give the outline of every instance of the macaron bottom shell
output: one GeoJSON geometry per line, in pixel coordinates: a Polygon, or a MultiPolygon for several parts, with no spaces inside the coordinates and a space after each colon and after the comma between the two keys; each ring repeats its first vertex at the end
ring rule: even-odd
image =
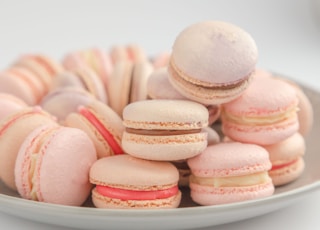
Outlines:
{"type": "Polygon", "coordinates": [[[287,165],[283,167],[280,167],[276,169],[272,169],[269,171],[269,175],[272,179],[274,185],[277,186],[283,185],[293,181],[297,179],[303,172],[305,168],[305,163],[303,157],[300,157],[290,164],[287,165]]]}
{"type": "Polygon", "coordinates": [[[274,186],[271,180],[266,183],[248,186],[234,187],[219,187],[207,186],[199,185],[195,183],[190,183],[191,193],[190,194],[193,201],[201,205],[215,205],[231,203],[249,200],[261,198],[271,196],[274,192],[274,186]]]}
{"type": "Polygon", "coordinates": [[[180,191],[175,195],[170,197],[161,199],[141,200],[124,200],[116,198],[112,198],[105,196],[104,196],[97,192],[96,188],[95,187],[92,191],[92,200],[95,207],[100,208],[124,209],[133,209],[131,208],[138,209],[162,209],[177,208],[179,205],[181,201],[181,197],[182,195],[180,191]]]}
{"type": "Polygon", "coordinates": [[[162,136],[142,135],[124,132],[122,138],[122,147],[125,152],[132,156],[144,159],[150,160],[167,161],[171,161],[187,159],[195,156],[201,153],[207,146],[207,133],[203,132],[192,134],[176,135],[162,136]]]}

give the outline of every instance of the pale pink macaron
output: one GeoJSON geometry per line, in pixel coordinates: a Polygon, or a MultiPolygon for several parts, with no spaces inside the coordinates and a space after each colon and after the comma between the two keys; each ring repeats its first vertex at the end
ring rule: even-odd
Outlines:
{"type": "Polygon", "coordinates": [[[23,109],[18,112],[11,115],[1,121],[0,128],[0,176],[3,182],[11,189],[16,190],[16,187],[14,179],[14,167],[16,159],[20,146],[28,134],[38,127],[45,124],[51,124],[55,125],[57,124],[54,118],[49,114],[43,110],[39,107],[28,107],[23,109]]]}
{"type": "Polygon", "coordinates": [[[87,91],[83,89],[75,87],[64,87],[62,88],[58,88],[54,90],[49,93],[41,100],[40,105],[42,108],[57,118],[57,120],[60,124],[64,124],[66,117],[71,113],[77,111],[78,106],[84,106],[96,100],[94,96],[87,91]]]}
{"type": "Polygon", "coordinates": [[[191,197],[193,201],[201,205],[214,205],[230,203],[262,198],[270,196],[274,193],[274,186],[268,172],[271,168],[271,164],[268,153],[263,147],[252,144],[245,144],[237,142],[232,142],[228,143],[221,143],[210,146],[198,156],[187,160],[192,173],[190,177],[190,181],[191,197]]]}
{"type": "Polygon", "coordinates": [[[207,133],[201,130],[208,125],[208,110],[202,105],[195,102],[184,100],[145,100],[132,103],[126,106],[123,112],[123,122],[126,129],[122,137],[122,147],[126,153],[143,159],[169,161],[186,159],[194,156],[198,154],[206,148],[207,144],[207,133]]]}
{"type": "Polygon", "coordinates": [[[121,146],[121,141],[124,130],[121,117],[107,105],[98,100],[94,100],[86,105],[79,106],[75,112],[71,113],[66,117],[65,122],[66,126],[80,129],[87,133],[90,138],[93,142],[95,146],[97,153],[97,157],[100,158],[124,153],[121,146]]]}
{"type": "Polygon", "coordinates": [[[248,86],[256,65],[258,56],[257,46],[251,35],[238,26],[222,21],[203,21],[191,25],[187,27],[178,34],[173,44],[170,62],[168,68],[170,74],[169,79],[174,87],[182,94],[188,98],[203,104],[221,104],[232,100],[240,95],[248,86]]]}
{"type": "Polygon", "coordinates": [[[36,105],[46,93],[47,90],[39,79],[34,73],[27,69],[17,66],[8,68],[0,73],[0,92],[4,93],[11,94],[19,98],[29,105],[36,105]]]}
{"type": "Polygon", "coordinates": [[[222,105],[221,119],[222,121],[222,130],[225,135],[228,136],[235,141],[265,145],[273,144],[283,140],[294,134],[299,129],[298,114],[297,116],[298,106],[298,99],[296,95],[296,91],[288,84],[278,79],[265,77],[266,78],[261,78],[255,77],[246,91],[238,98],[228,103],[222,105]]]}
{"type": "Polygon", "coordinates": [[[137,101],[147,99],[147,82],[148,78],[152,72],[153,68],[152,64],[148,61],[134,62],[124,59],[122,61],[118,60],[114,66],[114,70],[110,77],[110,83],[107,88],[109,103],[110,107],[115,111],[121,116],[124,108],[127,104],[137,101]]]}
{"type": "Polygon", "coordinates": [[[167,51],[163,51],[165,52],[162,52],[154,56],[152,60],[152,63],[155,69],[161,68],[163,67],[167,67],[169,63],[171,54],[171,52],[167,51]]]}
{"type": "Polygon", "coordinates": [[[51,91],[57,89],[57,88],[68,87],[76,87],[81,88],[87,91],[93,95],[96,98],[101,101],[105,103],[108,103],[106,88],[105,88],[101,79],[100,78],[91,68],[85,66],[83,67],[74,69],[69,71],[65,71],[57,75],[53,81],[51,91]]]}
{"type": "Polygon", "coordinates": [[[269,156],[272,164],[272,168],[269,172],[269,174],[272,179],[275,186],[283,185],[291,182],[299,178],[304,171],[305,165],[303,157],[305,153],[306,149],[305,141],[302,135],[297,131],[295,134],[284,140],[278,143],[272,145],[262,146],[269,152],[269,156]]]}
{"type": "Polygon", "coordinates": [[[0,93],[0,109],[1,107],[0,114],[0,121],[8,116],[21,110],[27,107],[28,105],[21,99],[13,95],[5,93],[0,93]]]}
{"type": "Polygon", "coordinates": [[[67,70],[71,70],[80,68],[87,67],[91,69],[99,76],[105,87],[107,87],[109,83],[109,77],[113,70],[113,66],[112,61],[110,57],[106,51],[100,48],[94,47],[95,48],[90,48],[81,50],[77,50],[72,52],[67,53],[63,58],[62,62],[64,66],[67,70]]]}
{"type": "Polygon", "coordinates": [[[142,62],[144,62],[148,60],[145,50],[140,46],[140,45],[132,43],[131,44],[123,45],[116,45],[112,46],[109,52],[111,59],[113,64],[115,64],[120,61],[120,62],[125,61],[129,61],[133,63],[142,62]]]}
{"type": "Polygon", "coordinates": [[[27,69],[36,75],[38,79],[41,83],[45,92],[45,93],[49,91],[50,87],[51,87],[52,81],[57,74],[65,70],[61,63],[46,55],[38,54],[27,54],[18,58],[13,64],[13,66],[18,66],[27,69]]]}
{"type": "MultiPolygon", "coordinates": [[[[169,74],[166,67],[156,68],[150,75],[147,81],[147,89],[148,97],[152,99],[161,99],[188,100],[188,98],[187,98],[177,91],[172,85],[169,80],[169,74]]],[[[207,107],[209,114],[209,125],[213,124],[216,120],[217,121],[220,116],[220,106],[218,105],[209,105],[205,107],[207,107]]]]}
{"type": "Polygon", "coordinates": [[[181,199],[181,193],[178,187],[178,183],[179,175],[177,170],[170,162],[161,162],[144,160],[128,155],[119,155],[100,159],[93,164],[90,171],[90,180],[92,184],[96,185],[92,192],[92,200],[95,206],[99,208],[130,209],[159,209],[176,208],[179,206],[181,199]]]}
{"type": "Polygon", "coordinates": [[[93,163],[97,160],[94,145],[88,136],[82,130],[60,126],[51,126],[45,125],[36,129],[28,135],[22,144],[17,157],[14,171],[15,175],[15,180],[18,192],[22,197],[26,199],[49,203],[67,205],[79,206],[83,204],[89,196],[92,186],[89,180],[89,170],[93,163]]]}

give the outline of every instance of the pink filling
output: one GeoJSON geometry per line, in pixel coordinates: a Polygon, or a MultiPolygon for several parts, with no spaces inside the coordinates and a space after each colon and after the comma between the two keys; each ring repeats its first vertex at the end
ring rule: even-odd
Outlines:
{"type": "Polygon", "coordinates": [[[105,127],[95,116],[94,114],[93,114],[87,109],[83,107],[82,106],[79,110],[79,113],[83,116],[94,126],[107,142],[115,154],[122,154],[124,153],[121,147],[118,143],[114,138],[113,136],[105,127]]]}
{"type": "Polygon", "coordinates": [[[148,200],[163,199],[171,197],[175,195],[179,192],[178,186],[175,186],[167,189],[154,191],[143,191],[129,190],[117,188],[108,187],[108,186],[97,185],[96,187],[96,191],[100,194],[107,197],[112,198],[114,198],[124,200],[148,200]]]}
{"type": "Polygon", "coordinates": [[[296,159],[292,161],[284,164],[277,165],[273,165],[271,169],[272,170],[277,170],[282,168],[287,167],[297,162],[299,160],[297,159],[296,159]]]}

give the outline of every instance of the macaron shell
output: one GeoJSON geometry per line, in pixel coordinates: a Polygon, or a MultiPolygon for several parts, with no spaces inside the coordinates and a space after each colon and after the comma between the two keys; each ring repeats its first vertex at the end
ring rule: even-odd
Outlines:
{"type": "Polygon", "coordinates": [[[181,193],[179,190],[179,193],[175,196],[164,199],[148,200],[128,200],[126,201],[118,199],[114,199],[107,197],[101,195],[97,193],[95,189],[93,189],[92,194],[92,200],[95,206],[95,207],[100,208],[123,209],[133,208],[136,209],[157,209],[176,208],[179,206],[181,199],[181,193]]]}
{"type": "Polygon", "coordinates": [[[207,146],[207,133],[205,132],[197,133],[193,134],[175,135],[162,136],[144,135],[140,135],[124,132],[122,138],[122,147],[125,152],[133,156],[144,159],[160,161],[169,161],[180,160],[190,158],[195,156],[202,152],[207,146]]]}
{"type": "MultiPolygon", "coordinates": [[[[36,128],[42,125],[47,124],[56,124],[55,120],[48,114],[40,111],[36,112],[31,112],[29,115],[28,113],[33,110],[28,109],[21,112],[22,113],[28,114],[18,119],[11,123],[9,127],[1,134],[0,143],[0,174],[1,178],[6,185],[11,189],[16,190],[14,175],[14,167],[16,159],[20,146],[28,134],[36,128]]],[[[0,130],[15,116],[17,116],[15,113],[4,121],[2,121],[2,126],[0,130]]]]}
{"type": "Polygon", "coordinates": [[[0,94],[0,109],[1,107],[0,114],[0,123],[2,119],[4,119],[12,114],[17,112],[27,107],[28,105],[21,99],[11,94],[1,93],[0,94]]]}
{"type": "Polygon", "coordinates": [[[137,101],[144,100],[146,100],[148,95],[147,90],[147,82],[149,77],[153,70],[153,66],[152,65],[149,61],[144,61],[146,62],[140,62],[135,64],[133,68],[132,77],[131,87],[130,92],[130,103],[137,101]]]}
{"type": "Polygon", "coordinates": [[[107,91],[109,102],[110,107],[118,114],[121,116],[124,108],[129,102],[130,96],[131,81],[132,75],[133,63],[128,61],[118,61],[114,66],[114,70],[110,77],[110,83],[108,86],[107,91]]]}
{"type": "Polygon", "coordinates": [[[161,68],[155,69],[150,75],[147,82],[147,87],[148,95],[153,99],[174,99],[178,100],[180,99],[185,101],[186,97],[182,95],[172,86],[169,80],[168,75],[167,67],[163,67],[161,68]]]}
{"type": "MultiPolygon", "coordinates": [[[[65,125],[71,127],[78,128],[82,130],[87,133],[90,138],[93,142],[97,151],[98,158],[114,155],[114,152],[109,144],[103,137],[90,121],[78,113],[72,113],[67,116],[65,121],[65,125]]],[[[118,144],[121,145],[121,141],[123,132],[124,131],[124,127],[122,123],[122,119],[109,107],[101,102],[97,101],[92,102],[85,107],[90,110],[94,115],[102,124],[108,132],[110,132],[113,137],[118,144]]]]}
{"type": "Polygon", "coordinates": [[[274,186],[278,186],[287,184],[299,178],[304,171],[305,167],[305,163],[303,158],[302,157],[298,157],[297,161],[293,164],[291,164],[286,167],[281,168],[269,171],[269,175],[272,179],[274,186]]]}
{"type": "Polygon", "coordinates": [[[5,73],[1,73],[3,74],[0,74],[0,92],[4,93],[11,94],[21,99],[27,103],[29,105],[35,105],[37,102],[37,98],[33,93],[30,87],[24,82],[20,79],[16,78],[5,73]]]}
{"type": "Polygon", "coordinates": [[[249,200],[267,197],[272,195],[274,192],[274,187],[271,180],[269,182],[252,186],[238,187],[226,187],[216,188],[208,186],[202,186],[192,183],[190,183],[191,192],[191,196],[192,200],[201,205],[215,205],[231,203],[249,200]]]}
{"type": "Polygon", "coordinates": [[[30,164],[30,160],[32,152],[28,152],[31,144],[40,138],[41,149],[38,154],[34,172],[36,173],[33,186],[35,187],[38,200],[43,202],[67,205],[73,205],[80,206],[86,200],[90,193],[92,186],[89,182],[88,176],[90,167],[96,160],[96,155],[94,147],[91,141],[83,131],[76,129],[60,126],[53,129],[49,127],[49,132],[43,132],[43,127],[38,128],[29,134],[21,147],[16,163],[16,178],[19,191],[23,195],[23,190],[22,186],[29,183],[28,170],[30,169],[26,165],[30,164]]]}
{"type": "Polygon", "coordinates": [[[150,130],[150,129],[163,130],[183,130],[198,129],[207,126],[208,122],[208,110],[202,105],[195,102],[184,100],[145,100],[129,104],[125,108],[123,112],[124,125],[130,128],[150,130]]]}
{"type": "Polygon", "coordinates": [[[65,87],[63,88],[57,89],[51,92],[44,97],[40,103],[40,105],[43,109],[47,111],[56,117],[60,123],[63,123],[66,117],[71,113],[77,111],[78,106],[82,105],[86,105],[90,103],[96,99],[90,94],[86,91],[79,88],[71,87],[65,87]]]}
{"type": "Polygon", "coordinates": [[[95,162],[90,171],[90,179],[93,184],[110,185],[116,185],[120,187],[127,188],[139,188],[141,189],[151,187],[155,187],[153,188],[168,186],[176,184],[178,182],[179,176],[177,169],[171,163],[167,162],[162,162],[150,161],[138,158],[128,155],[119,155],[100,159],[95,162]]]}
{"type": "Polygon", "coordinates": [[[256,45],[254,40],[247,32],[235,25],[226,22],[218,21],[203,21],[191,25],[184,29],[177,37],[173,45],[171,58],[180,71],[191,78],[198,84],[204,84],[208,86],[229,85],[227,84],[238,82],[243,79],[248,77],[254,69],[257,61],[258,53],[256,45]]]}
{"type": "Polygon", "coordinates": [[[262,147],[257,145],[251,144],[245,144],[238,142],[223,142],[215,145],[208,146],[202,153],[195,157],[188,160],[188,164],[192,172],[195,176],[204,177],[214,177],[239,176],[261,172],[268,171],[271,167],[271,163],[269,159],[269,155],[267,151],[262,147]]]}

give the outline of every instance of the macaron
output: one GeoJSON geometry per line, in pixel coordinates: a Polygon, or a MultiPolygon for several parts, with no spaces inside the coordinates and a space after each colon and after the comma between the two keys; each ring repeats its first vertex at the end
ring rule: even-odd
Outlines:
{"type": "Polygon", "coordinates": [[[248,88],[240,97],[228,103],[222,105],[221,119],[222,123],[222,130],[225,135],[230,137],[232,140],[237,141],[262,145],[267,145],[274,144],[287,138],[295,133],[299,129],[298,114],[297,116],[298,106],[298,99],[295,90],[288,84],[278,79],[266,77],[262,78],[255,77],[248,88]]]}
{"type": "Polygon", "coordinates": [[[16,67],[11,67],[5,70],[0,73],[0,92],[14,95],[14,96],[19,98],[29,105],[36,105],[46,93],[45,89],[40,81],[36,75],[27,69],[20,67],[14,66],[16,67]]]}
{"type": "Polygon", "coordinates": [[[135,44],[131,43],[133,44],[121,45],[116,45],[112,46],[109,52],[111,59],[113,64],[115,64],[120,61],[120,62],[124,61],[128,61],[134,63],[140,62],[144,62],[149,59],[147,58],[145,50],[140,46],[137,44],[135,44]]]}
{"type": "Polygon", "coordinates": [[[115,63],[113,72],[110,78],[110,83],[107,89],[108,94],[109,104],[112,109],[117,112],[119,116],[122,116],[122,112],[125,106],[130,103],[141,100],[147,99],[147,82],[148,78],[153,70],[152,64],[148,61],[134,63],[125,59],[116,63],[115,63]]]}
{"type": "Polygon", "coordinates": [[[271,145],[263,146],[269,153],[270,160],[272,164],[272,168],[269,170],[269,174],[272,179],[274,185],[277,186],[287,184],[299,178],[302,174],[304,170],[305,166],[303,157],[305,153],[306,149],[305,141],[302,135],[298,131],[296,133],[284,140],[278,143],[271,145]]]}
{"type": "Polygon", "coordinates": [[[252,144],[246,144],[238,142],[231,142],[229,143],[221,143],[207,147],[201,154],[187,161],[192,173],[190,177],[190,181],[191,197],[193,201],[201,205],[214,205],[231,203],[255,199],[271,196],[274,192],[274,186],[268,172],[271,168],[271,164],[268,153],[263,147],[252,144]]]}
{"type": "MultiPolygon", "coordinates": [[[[171,161],[171,163],[173,163],[175,165],[179,172],[179,183],[178,183],[180,187],[185,187],[189,186],[189,176],[191,175],[191,171],[187,163],[187,159],[183,160],[171,161]]],[[[211,127],[206,127],[202,129],[202,130],[207,133],[207,138],[208,146],[216,144],[220,142],[220,138],[217,132],[211,127]]]]}
{"type": "Polygon", "coordinates": [[[165,52],[162,52],[154,56],[152,60],[153,65],[155,69],[161,68],[163,67],[167,67],[169,63],[171,54],[171,52],[167,51],[163,51],[165,52]]]}
{"type": "Polygon", "coordinates": [[[186,159],[195,156],[205,149],[207,145],[207,133],[201,130],[208,125],[208,110],[202,105],[195,102],[183,100],[144,100],[128,104],[123,111],[123,123],[126,129],[122,137],[122,147],[125,152],[136,157],[152,160],[169,161],[186,159]]]}
{"type": "Polygon", "coordinates": [[[106,89],[105,88],[102,81],[92,69],[88,67],[83,67],[81,68],[76,68],[71,71],[66,71],[61,73],[56,76],[53,82],[51,91],[52,90],[54,90],[58,88],[65,87],[78,87],[83,89],[87,91],[93,95],[94,97],[103,102],[106,103],[108,102],[107,97],[106,89]]]}
{"type": "Polygon", "coordinates": [[[92,200],[96,208],[132,209],[161,209],[176,208],[179,206],[181,199],[181,193],[177,185],[179,177],[177,169],[170,162],[164,162],[150,161],[133,157],[129,155],[118,155],[100,159],[93,164],[90,171],[90,182],[95,185],[95,187],[92,192],[92,200]]]}
{"type": "Polygon", "coordinates": [[[44,125],[36,129],[27,135],[20,148],[17,157],[14,172],[17,189],[22,198],[42,202],[65,205],[79,206],[83,204],[91,193],[92,186],[89,180],[89,169],[96,160],[96,154],[94,146],[89,137],[82,130],[67,127],[44,125]]]}
{"type": "Polygon", "coordinates": [[[66,126],[80,129],[87,133],[90,138],[93,142],[95,146],[97,153],[97,157],[100,158],[124,153],[121,146],[121,141],[124,128],[121,117],[116,113],[107,105],[98,100],[94,100],[86,105],[79,106],[76,112],[71,113],[66,117],[65,122],[66,126]]]}
{"type": "MultiPolygon", "coordinates": [[[[169,74],[166,67],[161,67],[163,68],[158,68],[153,71],[150,75],[147,81],[147,93],[149,98],[154,99],[165,99],[184,100],[188,100],[188,98],[187,98],[177,91],[172,85],[169,80],[169,74]]],[[[217,121],[220,116],[220,106],[218,105],[209,105],[205,107],[207,107],[209,114],[209,125],[213,124],[216,120],[217,121]]]]}
{"type": "Polygon", "coordinates": [[[80,105],[86,105],[97,99],[94,96],[85,90],[80,88],[74,87],[65,87],[61,88],[57,88],[49,93],[43,98],[39,104],[43,109],[51,114],[57,118],[57,120],[60,124],[64,124],[65,119],[70,113],[75,112],[80,105]]]}
{"type": "Polygon", "coordinates": [[[64,71],[64,67],[57,61],[50,57],[46,55],[38,54],[25,54],[17,59],[12,65],[22,67],[27,69],[32,72],[37,76],[39,81],[41,82],[43,86],[43,91],[48,92],[50,88],[55,75],[63,71],[64,71]]]}
{"type": "Polygon", "coordinates": [[[22,143],[28,134],[32,131],[38,127],[42,125],[47,124],[57,125],[55,119],[49,114],[37,106],[38,107],[28,107],[19,111],[19,112],[13,114],[2,120],[0,126],[0,176],[5,185],[14,190],[16,190],[16,187],[14,177],[14,167],[17,155],[20,147],[22,143]]]}
{"type": "Polygon", "coordinates": [[[73,51],[66,54],[63,58],[62,63],[64,67],[68,70],[70,70],[87,67],[91,69],[98,75],[106,88],[109,83],[109,77],[113,70],[113,65],[110,57],[106,51],[100,48],[95,47],[86,49],[73,51]]]}
{"type": "Polygon", "coordinates": [[[250,34],[237,26],[227,22],[214,21],[202,21],[191,25],[182,30],[175,39],[168,68],[170,74],[169,79],[173,86],[182,94],[190,99],[206,105],[226,103],[238,97],[248,87],[257,62],[258,54],[256,43],[250,34]]]}
{"type": "Polygon", "coordinates": [[[12,114],[17,112],[27,107],[28,105],[21,99],[11,94],[4,93],[0,93],[0,109],[1,107],[0,114],[0,121],[5,118],[12,114]]]}

